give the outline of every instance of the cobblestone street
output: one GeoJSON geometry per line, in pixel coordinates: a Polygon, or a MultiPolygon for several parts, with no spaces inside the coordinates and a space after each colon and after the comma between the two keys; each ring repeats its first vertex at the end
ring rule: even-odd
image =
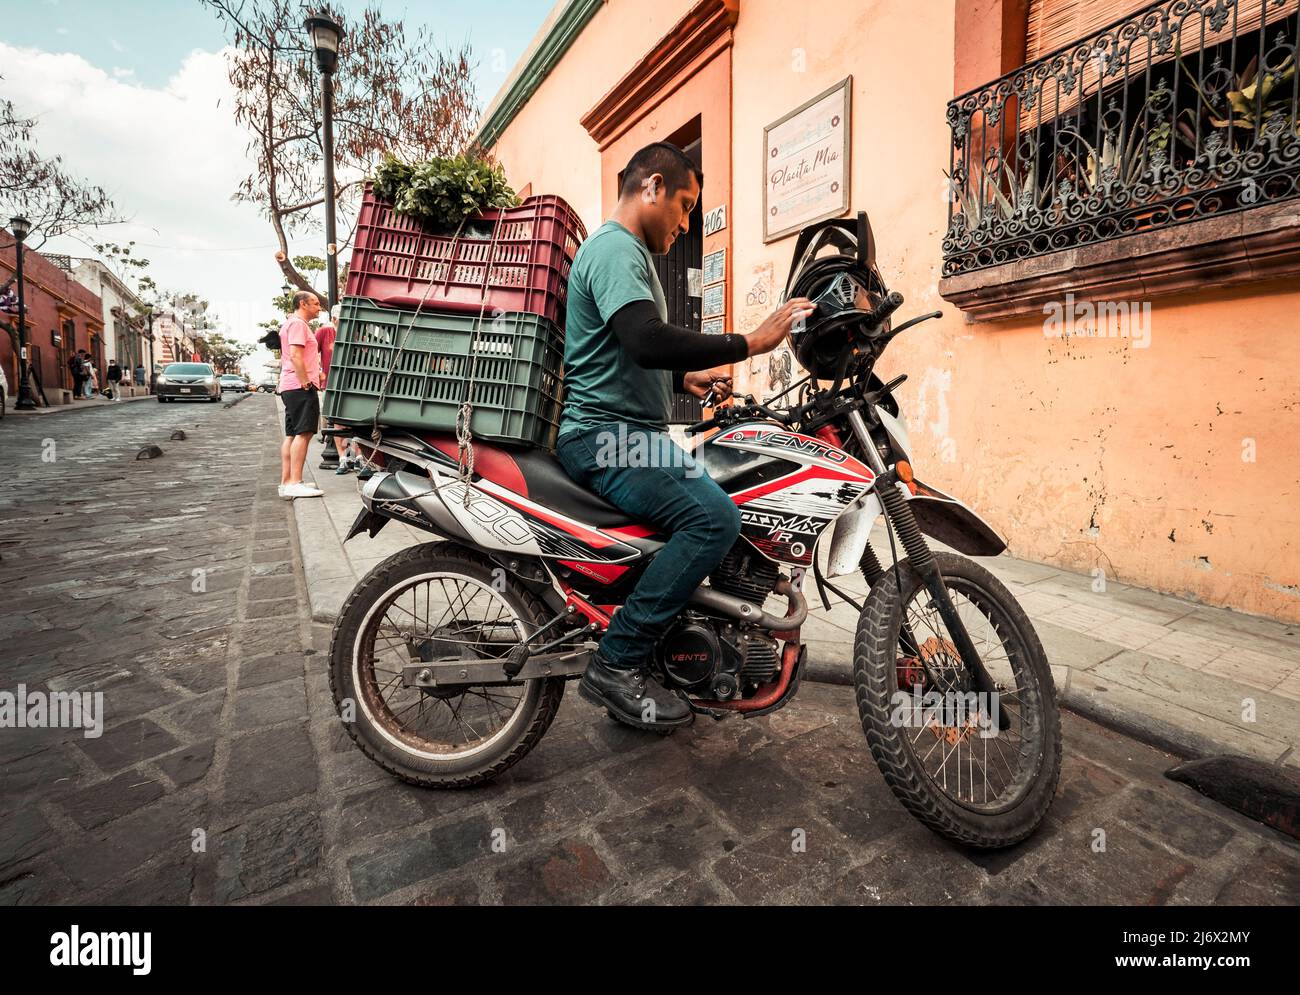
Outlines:
{"type": "Polygon", "coordinates": [[[1294,904],[1300,901],[1300,846],[1162,776],[1178,759],[1067,712],[1063,716],[1065,755],[1060,792],[1042,829],[1024,845],[992,855],[959,851],[917,824],[891,796],[867,749],[849,687],[807,683],[792,706],[757,721],[700,722],[666,739],[620,728],[569,690],[554,725],[533,753],[490,787],[458,792],[426,792],[395,781],[357,751],[335,717],[326,670],[329,629],[312,623],[291,507],[276,497],[280,434],[273,397],[248,394],[230,406],[138,404],[0,422],[0,554],[2,690],[104,692],[103,735],[89,738],[81,729],[0,728],[0,903],[429,903],[935,903],[1294,904]],[[153,461],[133,459],[146,443],[165,451],[153,461]]]}

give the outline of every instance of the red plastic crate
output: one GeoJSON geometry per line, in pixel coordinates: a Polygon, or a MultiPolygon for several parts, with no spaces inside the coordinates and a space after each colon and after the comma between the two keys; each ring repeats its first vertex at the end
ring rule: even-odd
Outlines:
{"type": "Polygon", "coordinates": [[[391,204],[376,197],[368,184],[361,206],[345,294],[365,298],[390,307],[432,309],[477,314],[486,301],[487,314],[496,309],[540,315],[564,328],[567,281],[572,260],[586,233],[579,217],[561,197],[546,195],[527,198],[519,207],[484,211],[468,218],[459,236],[429,232],[412,219],[397,214],[391,204]]]}

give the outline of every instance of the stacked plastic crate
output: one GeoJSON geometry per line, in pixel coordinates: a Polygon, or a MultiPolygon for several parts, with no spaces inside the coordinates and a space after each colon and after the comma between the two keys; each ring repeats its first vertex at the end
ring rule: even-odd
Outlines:
{"type": "Polygon", "coordinates": [[[458,410],[465,401],[472,405],[471,432],[478,439],[550,447],[560,417],[566,285],[572,260],[587,232],[569,204],[554,196],[529,197],[519,207],[487,211],[470,216],[457,232],[434,232],[399,214],[367,187],[361,207],[325,401],[325,418],[348,425],[380,424],[430,432],[454,432],[458,410]]]}

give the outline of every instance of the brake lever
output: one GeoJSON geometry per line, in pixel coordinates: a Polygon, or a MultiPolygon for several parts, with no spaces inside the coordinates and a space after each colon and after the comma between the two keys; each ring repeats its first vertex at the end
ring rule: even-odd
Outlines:
{"type": "Polygon", "coordinates": [[[937,309],[936,311],[915,317],[907,321],[890,331],[887,338],[891,339],[911,327],[924,321],[943,317],[943,312],[937,309]]]}

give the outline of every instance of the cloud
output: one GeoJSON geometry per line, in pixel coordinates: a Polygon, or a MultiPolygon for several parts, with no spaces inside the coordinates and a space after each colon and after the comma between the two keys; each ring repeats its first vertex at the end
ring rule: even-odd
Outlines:
{"type": "MultiPolygon", "coordinates": [[[[261,334],[256,322],[277,316],[269,301],[280,293],[282,278],[274,262],[274,232],[253,205],[232,202],[231,195],[252,166],[246,151],[249,135],[233,120],[233,93],[227,77],[227,52],[193,51],[163,88],[144,87],[121,70],[103,71],[77,55],[16,48],[0,42],[0,65],[7,67],[0,91],[22,112],[39,118],[35,136],[43,155],[60,154],[69,171],[109,190],[120,212],[132,219],[129,224],[100,231],[88,241],[137,242],[136,255],[151,259],[150,273],[163,288],[193,290],[212,303],[234,336],[250,342],[261,334]]],[[[85,244],[65,239],[47,243],[46,250],[84,256],[91,253],[85,244]]],[[[291,253],[324,253],[314,238],[291,244],[291,253]]]]}

